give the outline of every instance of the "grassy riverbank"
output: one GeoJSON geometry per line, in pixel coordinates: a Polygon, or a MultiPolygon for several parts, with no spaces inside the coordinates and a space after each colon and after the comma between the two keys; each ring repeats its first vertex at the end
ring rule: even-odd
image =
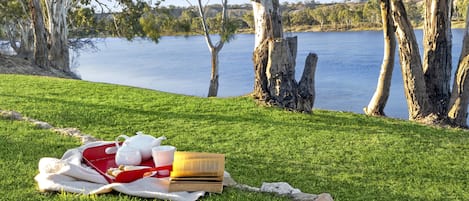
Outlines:
{"type": "MultiPolygon", "coordinates": [[[[337,200],[469,200],[469,174],[469,131],[433,128],[401,120],[368,117],[358,114],[320,110],[315,110],[313,115],[294,113],[272,108],[258,107],[249,97],[221,98],[203,98],[179,95],[143,89],[73,80],[30,76],[0,75],[0,109],[17,111],[29,117],[48,122],[57,127],[75,127],[84,132],[106,140],[112,140],[121,133],[131,134],[139,130],[157,136],[164,135],[169,139],[163,143],[176,146],[178,150],[226,153],[226,169],[236,181],[253,186],[260,186],[262,182],[285,181],[304,192],[318,194],[327,191],[337,200]]],[[[0,200],[141,200],[116,193],[89,198],[71,194],[41,193],[37,192],[33,178],[37,171],[37,162],[42,157],[60,157],[66,149],[79,146],[79,140],[61,136],[46,130],[37,129],[26,123],[0,119],[0,158],[0,167],[0,192],[7,192],[0,200]]],[[[266,194],[246,192],[226,187],[224,194],[212,194],[202,200],[286,200],[266,194]]]]}

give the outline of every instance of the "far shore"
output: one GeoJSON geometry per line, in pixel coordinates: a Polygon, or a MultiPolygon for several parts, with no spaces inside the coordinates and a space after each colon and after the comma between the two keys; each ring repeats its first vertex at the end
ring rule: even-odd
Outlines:
{"type": "MultiPolygon", "coordinates": [[[[342,26],[336,27],[334,27],[330,25],[324,25],[321,29],[321,25],[303,25],[301,26],[293,26],[291,27],[287,26],[282,28],[284,28],[284,32],[343,32],[370,31],[380,31],[383,29],[380,27],[357,27],[347,28],[342,26]]],[[[465,22],[463,21],[452,21],[452,29],[464,29],[465,27],[465,22]]],[[[239,34],[253,34],[255,30],[251,29],[240,29],[236,31],[239,34]]],[[[190,35],[200,35],[200,33],[175,33],[177,34],[167,35],[162,34],[165,36],[190,35]]],[[[423,25],[419,25],[414,27],[415,30],[421,30],[423,29],[423,25]]]]}

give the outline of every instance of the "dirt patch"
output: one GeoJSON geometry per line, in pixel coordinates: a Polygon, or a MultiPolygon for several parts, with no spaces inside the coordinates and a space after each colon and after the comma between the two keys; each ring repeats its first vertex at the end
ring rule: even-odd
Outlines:
{"type": "Polygon", "coordinates": [[[31,63],[31,61],[23,58],[13,56],[3,55],[0,54],[0,74],[19,74],[32,75],[45,76],[65,78],[74,79],[81,79],[77,75],[59,70],[51,68],[42,68],[31,63]]]}

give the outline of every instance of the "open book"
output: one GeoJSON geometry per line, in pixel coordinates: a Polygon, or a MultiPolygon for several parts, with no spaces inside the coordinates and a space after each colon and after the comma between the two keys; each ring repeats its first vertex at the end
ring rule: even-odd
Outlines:
{"type": "Polygon", "coordinates": [[[224,154],[207,153],[197,152],[183,152],[177,151],[174,156],[173,169],[170,176],[169,192],[182,191],[201,191],[222,193],[223,188],[223,182],[225,158],[224,154]]]}

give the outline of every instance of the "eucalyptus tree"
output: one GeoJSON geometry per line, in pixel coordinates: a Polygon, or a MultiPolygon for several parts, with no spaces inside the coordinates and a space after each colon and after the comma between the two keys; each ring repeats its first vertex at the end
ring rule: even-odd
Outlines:
{"type": "Polygon", "coordinates": [[[374,24],[379,24],[381,20],[380,13],[380,5],[379,0],[370,0],[366,2],[363,8],[363,14],[366,19],[367,22],[374,24]]]}
{"type": "MultiPolygon", "coordinates": [[[[82,8],[83,5],[88,5],[93,1],[97,2],[101,8],[107,7],[107,12],[111,10],[100,0],[17,0],[13,1],[7,0],[0,0],[0,7],[2,11],[0,14],[0,23],[4,32],[10,41],[10,45],[14,49],[18,56],[31,59],[33,63],[42,68],[54,68],[71,74],[70,65],[70,49],[76,50],[93,44],[88,40],[82,40],[79,38],[86,34],[89,37],[92,32],[90,30],[97,27],[97,24],[93,24],[94,16],[94,9],[82,8]],[[69,33],[73,34],[74,39],[69,38],[69,33]]],[[[128,6],[132,0],[115,0],[128,10],[128,6]]],[[[128,30],[128,27],[118,29],[121,30],[128,30]]],[[[137,12],[129,12],[133,14],[137,12]]],[[[95,34],[99,31],[95,30],[95,34]]]]}
{"type": "Polygon", "coordinates": [[[71,74],[70,65],[68,35],[67,15],[72,4],[72,0],[46,0],[42,1],[38,0],[30,0],[29,4],[31,19],[33,27],[34,43],[34,52],[33,59],[34,63],[43,68],[55,68],[71,74]]]}
{"type": "Polygon", "coordinates": [[[45,0],[45,6],[47,10],[47,17],[48,43],[48,57],[51,67],[62,70],[65,72],[71,72],[70,65],[70,56],[68,40],[68,31],[67,16],[70,9],[72,5],[72,0],[45,0]]]}
{"type": "Polygon", "coordinates": [[[325,24],[327,24],[328,8],[325,6],[319,6],[312,10],[310,15],[318,22],[320,26],[320,30],[322,30],[323,29],[325,24]]]}
{"type": "MultiPolygon", "coordinates": [[[[121,12],[116,13],[112,14],[113,18],[114,27],[110,28],[113,30],[111,32],[120,37],[124,37],[129,40],[131,40],[137,37],[145,37],[147,36],[143,28],[141,18],[145,15],[150,13],[147,12],[151,12],[150,5],[146,1],[142,0],[118,0],[122,8],[121,12]]],[[[151,39],[157,42],[159,37],[155,37],[156,34],[153,32],[151,32],[151,39]]]]}
{"type": "Polygon", "coordinates": [[[33,26],[34,44],[34,49],[33,62],[37,65],[42,68],[50,68],[50,61],[48,57],[49,51],[48,53],[47,35],[46,28],[44,20],[43,11],[41,4],[39,0],[30,0],[30,8],[31,18],[33,26]]]}
{"type": "Polygon", "coordinates": [[[220,17],[220,25],[218,31],[214,31],[219,34],[220,38],[217,43],[212,42],[211,34],[212,28],[217,29],[214,27],[209,27],[205,10],[201,0],[197,0],[199,13],[207,46],[208,46],[211,56],[211,75],[208,93],[208,97],[213,97],[217,96],[218,92],[219,81],[219,58],[218,60],[219,53],[224,46],[225,42],[229,42],[235,32],[237,27],[229,21],[227,12],[228,6],[228,0],[221,0],[222,10],[220,17]]]}
{"type": "Polygon", "coordinates": [[[395,31],[393,19],[389,13],[391,12],[390,1],[392,0],[380,0],[381,15],[382,21],[382,25],[384,41],[384,54],[377,86],[375,91],[369,104],[364,109],[365,114],[373,116],[385,116],[384,110],[389,96],[391,84],[392,75],[394,67],[396,44],[395,31]]]}
{"type": "Polygon", "coordinates": [[[1,30],[6,37],[9,41],[10,46],[16,53],[20,57],[28,59],[32,58],[33,44],[33,37],[31,29],[31,23],[30,16],[28,16],[28,3],[24,0],[12,1],[4,0],[0,0],[0,10],[3,10],[0,14],[0,23],[2,26],[1,30]]]}
{"type": "Polygon", "coordinates": [[[425,55],[422,61],[412,24],[408,18],[404,4],[401,0],[391,0],[391,15],[396,28],[396,36],[399,46],[399,52],[401,68],[404,84],[404,90],[406,97],[409,115],[409,120],[430,124],[443,124],[450,123],[456,126],[466,127],[468,93],[465,89],[465,84],[467,79],[464,74],[468,73],[467,63],[469,51],[464,51],[467,46],[467,37],[465,37],[458,70],[453,83],[453,91],[450,91],[449,87],[451,67],[451,25],[450,20],[451,6],[451,0],[426,0],[425,5],[424,47],[423,50],[425,55]]]}
{"type": "Polygon", "coordinates": [[[253,12],[249,12],[245,13],[242,17],[243,22],[248,25],[249,28],[252,29],[254,28],[254,19],[253,12]]]}
{"type": "Polygon", "coordinates": [[[310,14],[310,13],[312,9],[310,8],[304,8],[306,9],[299,10],[289,14],[290,18],[290,23],[287,24],[291,25],[296,26],[306,25],[310,25],[314,20],[310,14]]]}

